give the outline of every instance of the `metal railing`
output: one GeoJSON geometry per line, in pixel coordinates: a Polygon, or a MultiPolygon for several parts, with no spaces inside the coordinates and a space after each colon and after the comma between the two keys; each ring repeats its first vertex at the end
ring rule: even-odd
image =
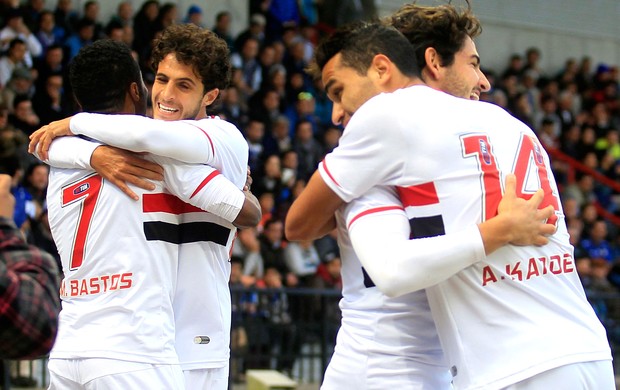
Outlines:
{"type": "MultiPolygon", "coordinates": [[[[336,335],[340,322],[340,312],[338,306],[340,292],[332,290],[302,289],[254,289],[232,288],[233,314],[233,324],[231,338],[231,361],[230,370],[231,384],[245,382],[244,373],[247,369],[263,368],[280,370],[301,383],[320,383],[334,348],[336,335]]],[[[620,366],[615,367],[620,358],[620,293],[588,292],[588,298],[607,330],[613,355],[616,375],[620,375],[620,366]]],[[[37,381],[39,387],[47,387],[47,358],[34,361],[5,362],[6,374],[10,365],[21,370],[21,374],[37,381]]],[[[0,389],[7,390],[11,387],[7,379],[6,383],[0,382],[0,389]]]]}

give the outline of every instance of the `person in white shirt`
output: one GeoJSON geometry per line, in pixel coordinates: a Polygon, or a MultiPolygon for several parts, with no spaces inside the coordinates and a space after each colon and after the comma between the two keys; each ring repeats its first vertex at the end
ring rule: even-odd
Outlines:
{"type": "MultiPolygon", "coordinates": [[[[230,79],[231,69],[227,44],[211,32],[192,25],[175,25],[167,28],[155,42],[153,52],[153,67],[156,73],[152,93],[153,116],[156,120],[143,117],[120,115],[79,114],[70,119],[51,123],[32,138],[46,158],[45,151],[54,135],[69,135],[68,122],[72,131],[114,146],[139,152],[145,151],[191,163],[210,164],[241,189],[246,184],[248,160],[248,146],[240,131],[232,124],[218,118],[206,117],[206,107],[213,103],[230,79]],[[200,119],[192,121],[180,119],[200,119]]],[[[179,245],[179,278],[174,303],[176,331],[176,348],[186,379],[186,388],[227,389],[228,379],[231,309],[229,288],[231,239],[217,242],[199,239],[179,245]],[[210,342],[194,343],[197,336],[207,336],[210,342]]],[[[107,179],[131,196],[135,194],[125,181],[147,188],[152,184],[139,178],[158,179],[157,168],[125,152],[114,151],[92,144],[74,148],[66,146],[52,158],[51,152],[69,141],[77,141],[66,137],[55,141],[50,153],[51,164],[93,166],[107,179]]],[[[211,223],[209,214],[195,216],[200,222],[211,223]]]]}
{"type": "MultiPolygon", "coordinates": [[[[214,241],[233,241],[234,223],[243,226],[257,224],[260,213],[256,199],[225,179],[217,170],[205,165],[190,165],[155,156],[147,157],[162,166],[164,179],[152,193],[136,189],[139,199],[134,202],[92,170],[52,168],[47,197],[51,230],[62,259],[64,278],[59,291],[63,302],[58,335],[50,356],[50,389],[119,388],[184,388],[184,379],[175,349],[175,332],[173,306],[174,293],[177,288],[178,258],[178,245],[203,234],[202,230],[206,225],[194,227],[197,232],[184,227],[185,219],[205,210],[216,217],[220,233],[209,238],[214,241]],[[242,212],[245,205],[250,211],[242,212]]],[[[102,40],[82,50],[72,63],[70,77],[73,92],[80,107],[93,112],[145,114],[147,92],[138,66],[126,45],[109,40],[102,40]]]]}
{"type": "Polygon", "coordinates": [[[9,44],[13,39],[18,38],[22,40],[26,45],[26,51],[24,60],[28,68],[33,68],[33,59],[34,59],[42,55],[43,51],[42,46],[34,34],[32,33],[24,22],[22,12],[20,9],[11,9],[6,16],[6,26],[0,30],[0,44],[3,51],[8,49],[9,44]]]}
{"type": "Polygon", "coordinates": [[[338,147],[323,160],[308,185],[289,211],[286,227],[288,239],[307,239],[333,225],[333,213],[345,202],[351,202],[342,213],[339,228],[350,229],[350,244],[360,258],[365,280],[393,298],[427,287],[428,301],[456,389],[523,389],[546,388],[550,382],[568,389],[611,389],[615,387],[609,346],[604,329],[586,299],[575,269],[557,190],[546,153],[531,130],[496,106],[456,98],[424,86],[416,65],[411,59],[416,53],[399,31],[379,24],[367,24],[340,30],[316,49],[315,66],[334,105],[332,120],[347,126],[338,147]],[[510,218],[505,218],[506,203],[500,203],[505,189],[509,207],[531,205],[530,213],[549,222],[515,236],[510,218]],[[390,215],[400,215],[397,223],[390,215]],[[364,221],[373,221],[372,229],[364,221]]]}

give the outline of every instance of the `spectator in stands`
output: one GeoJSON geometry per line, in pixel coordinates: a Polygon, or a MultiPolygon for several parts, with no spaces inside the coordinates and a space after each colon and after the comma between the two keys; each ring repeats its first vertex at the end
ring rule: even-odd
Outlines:
{"type": "Polygon", "coordinates": [[[247,140],[249,148],[249,158],[248,162],[251,172],[258,172],[262,167],[264,156],[264,151],[263,140],[265,132],[265,127],[264,123],[256,119],[250,119],[250,120],[245,128],[245,137],[247,140]]]}
{"type": "Polygon", "coordinates": [[[159,9],[158,15],[155,21],[155,25],[156,31],[162,31],[169,26],[177,23],[178,17],[178,11],[176,3],[169,2],[163,4],[159,9]]]}
{"type": "Polygon", "coordinates": [[[62,44],[64,39],[64,30],[56,25],[54,15],[50,10],[44,10],[39,17],[38,24],[35,35],[42,47],[43,57],[47,52],[48,48],[52,46],[62,44]]]}
{"type": "Polygon", "coordinates": [[[263,142],[265,155],[270,155],[274,154],[281,155],[293,148],[293,140],[290,134],[290,121],[285,115],[278,115],[273,122],[271,129],[271,131],[266,133],[263,142]]]}
{"type": "Polygon", "coordinates": [[[73,7],[72,0],[58,0],[57,5],[54,11],[55,22],[56,26],[57,26],[63,30],[63,35],[65,38],[74,33],[73,27],[79,19],[78,13],[73,7]]]}
{"type": "Polygon", "coordinates": [[[159,2],[156,0],[146,0],[142,5],[134,17],[133,23],[134,37],[132,48],[139,56],[139,62],[143,73],[150,68],[148,62],[150,54],[150,49],[151,43],[157,31],[157,20],[159,12],[159,2]]]}
{"type": "Polygon", "coordinates": [[[95,38],[95,25],[93,21],[87,18],[81,18],[76,24],[74,28],[75,32],[66,38],[65,45],[67,48],[69,60],[74,58],[82,47],[92,44],[95,38]]]}
{"type": "Polygon", "coordinates": [[[215,34],[226,42],[231,52],[235,49],[233,37],[231,33],[231,26],[232,18],[231,14],[227,11],[222,11],[217,13],[215,19],[215,24],[212,29],[215,34]]]}
{"type": "Polygon", "coordinates": [[[299,287],[311,287],[314,276],[320,263],[320,258],[312,240],[304,240],[306,241],[289,242],[284,251],[284,256],[288,269],[295,274],[299,282],[299,287]]]}
{"type": "Polygon", "coordinates": [[[35,90],[32,70],[19,67],[13,70],[11,77],[1,92],[1,99],[10,109],[10,113],[14,113],[15,98],[18,96],[24,96],[29,98],[33,97],[35,90]]]}
{"type": "Polygon", "coordinates": [[[583,173],[578,174],[575,182],[570,184],[563,189],[562,194],[563,198],[573,199],[577,202],[577,206],[581,209],[586,205],[592,203],[596,200],[596,195],[594,191],[595,182],[593,176],[583,173]]]}
{"type": "Polygon", "coordinates": [[[28,245],[12,221],[14,199],[9,192],[11,177],[7,175],[0,175],[0,321],[3,325],[0,334],[0,359],[33,359],[48,353],[52,346],[56,335],[60,307],[59,290],[59,270],[50,255],[28,245]]]}
{"type": "Polygon", "coordinates": [[[603,260],[609,264],[614,261],[614,251],[610,243],[607,238],[608,234],[608,229],[607,222],[601,219],[599,219],[593,223],[589,231],[589,238],[585,238],[581,240],[580,245],[592,260],[598,259],[603,260]]]}
{"type": "Polygon", "coordinates": [[[202,28],[205,28],[204,24],[202,20],[202,9],[197,5],[192,5],[188,8],[186,16],[183,22],[185,23],[189,23],[194,24],[202,28]]]}
{"type": "Polygon", "coordinates": [[[253,183],[253,189],[257,196],[266,192],[273,193],[275,202],[281,201],[282,184],[281,181],[281,163],[279,155],[271,155],[269,156],[265,156],[264,162],[260,172],[260,176],[253,183]]]}
{"type": "Polygon", "coordinates": [[[262,232],[259,236],[261,255],[263,259],[265,269],[265,273],[268,268],[274,268],[281,274],[285,281],[284,284],[288,287],[296,286],[298,281],[293,273],[288,269],[284,257],[283,250],[286,245],[284,240],[283,229],[283,222],[275,218],[266,221],[262,232]]]}
{"type": "Polygon", "coordinates": [[[116,13],[111,17],[110,22],[115,22],[120,23],[123,27],[128,26],[133,26],[134,11],[131,2],[127,1],[122,1],[118,4],[116,13]]]}
{"type": "Polygon", "coordinates": [[[48,48],[43,57],[35,63],[35,69],[38,75],[37,79],[35,82],[36,88],[44,88],[45,80],[52,74],[64,74],[66,65],[65,62],[64,49],[62,45],[58,44],[54,44],[48,48]]]}
{"type": "Polygon", "coordinates": [[[258,41],[259,45],[263,45],[265,42],[265,31],[266,21],[265,17],[261,14],[251,14],[250,20],[249,27],[241,32],[234,41],[234,45],[235,51],[241,51],[244,44],[247,39],[252,38],[258,41]]]}
{"type": "Polygon", "coordinates": [[[306,120],[302,120],[297,123],[294,144],[294,149],[297,153],[299,158],[298,177],[305,180],[308,180],[317,167],[319,162],[323,156],[323,148],[315,138],[313,134],[312,123],[306,120]]]}
{"type": "Polygon", "coordinates": [[[9,116],[9,122],[11,125],[29,135],[39,128],[41,124],[39,118],[33,110],[31,98],[26,95],[19,95],[14,98],[13,105],[13,112],[9,116]]]}
{"type": "Polygon", "coordinates": [[[104,26],[99,20],[100,4],[95,0],[89,0],[84,3],[83,8],[83,18],[92,22],[93,26],[93,34],[92,41],[104,38],[104,26]]]}
{"type": "Polygon", "coordinates": [[[44,124],[65,118],[71,114],[64,105],[63,88],[63,78],[62,74],[51,74],[44,80],[44,87],[36,90],[32,100],[32,104],[36,115],[40,118],[40,122],[44,124]]]}
{"type": "Polygon", "coordinates": [[[236,85],[242,93],[245,99],[249,99],[255,92],[259,90],[262,80],[262,71],[260,63],[257,58],[259,51],[259,41],[253,37],[249,37],[244,40],[243,44],[237,52],[232,53],[231,58],[231,62],[233,67],[241,70],[241,74],[240,85],[236,85]]]}
{"type": "Polygon", "coordinates": [[[35,31],[37,30],[41,14],[44,10],[45,6],[45,0],[27,0],[24,5],[19,8],[22,14],[24,22],[30,31],[35,31]]]}
{"type": "Polygon", "coordinates": [[[16,38],[21,39],[25,44],[26,51],[23,60],[28,68],[33,66],[33,59],[39,57],[42,53],[42,49],[41,45],[36,37],[26,25],[23,20],[22,11],[19,9],[11,9],[6,17],[6,25],[0,31],[0,51],[10,50],[10,43],[16,38]]]}
{"type": "Polygon", "coordinates": [[[265,127],[265,131],[267,134],[271,133],[275,121],[281,114],[280,104],[281,100],[278,91],[272,88],[264,88],[255,93],[249,103],[249,115],[250,117],[263,123],[265,127]]]}
{"type": "Polygon", "coordinates": [[[7,52],[0,59],[0,87],[5,87],[12,75],[14,70],[18,68],[26,69],[26,70],[30,68],[26,60],[27,47],[25,42],[20,38],[14,38],[9,42],[7,52]]]}

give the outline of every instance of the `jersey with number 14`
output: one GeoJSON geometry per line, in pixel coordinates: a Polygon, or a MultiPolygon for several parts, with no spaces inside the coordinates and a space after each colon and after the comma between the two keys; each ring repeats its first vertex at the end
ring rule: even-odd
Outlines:
{"type": "Polygon", "coordinates": [[[375,185],[395,186],[409,218],[412,238],[435,236],[455,232],[496,215],[505,175],[512,172],[517,175],[517,192],[527,199],[539,188],[544,188],[546,196],[541,207],[553,205],[557,211],[553,219],[559,228],[545,247],[520,247],[508,245],[445,281],[427,289],[429,302],[457,389],[498,389],[552,368],[576,362],[611,359],[610,350],[604,329],[587,301],[577,274],[559,199],[548,156],[531,130],[500,108],[489,104],[459,99],[423,86],[416,86],[377,96],[367,102],[353,115],[336,150],[327,156],[319,168],[323,179],[342,199],[348,202],[362,195],[375,185]]]}

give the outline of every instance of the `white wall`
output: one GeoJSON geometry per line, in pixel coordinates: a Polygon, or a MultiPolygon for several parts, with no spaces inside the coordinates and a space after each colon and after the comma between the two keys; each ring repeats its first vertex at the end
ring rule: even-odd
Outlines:
{"type": "MultiPolygon", "coordinates": [[[[567,58],[572,57],[578,59],[586,55],[591,57],[595,65],[601,63],[620,65],[620,2],[619,0],[471,0],[473,11],[481,21],[483,28],[482,34],[477,40],[478,49],[482,57],[483,66],[499,71],[504,69],[512,53],[524,53],[527,48],[537,46],[542,51],[541,64],[546,72],[554,73],[562,66],[567,58]]],[[[391,0],[376,0],[381,15],[389,14],[405,3],[413,1],[391,0]]],[[[444,4],[448,1],[426,0],[418,0],[417,4],[426,5],[444,4]]],[[[461,0],[452,0],[453,4],[458,6],[466,4],[461,0]]]]}

